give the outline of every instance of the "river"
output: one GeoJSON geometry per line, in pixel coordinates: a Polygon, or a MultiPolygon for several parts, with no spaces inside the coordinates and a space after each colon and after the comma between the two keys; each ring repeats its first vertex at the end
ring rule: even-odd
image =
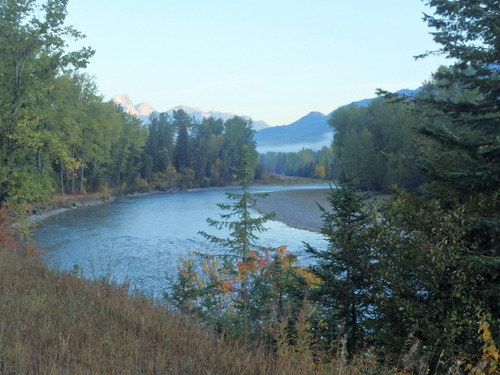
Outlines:
{"type": "MultiPolygon", "coordinates": [[[[131,286],[150,294],[158,296],[166,286],[166,276],[175,274],[179,258],[192,251],[203,251],[210,250],[212,245],[197,232],[202,230],[223,238],[228,232],[215,230],[206,223],[207,218],[219,219],[220,210],[216,203],[227,203],[225,192],[229,191],[238,192],[236,188],[199,190],[122,199],[109,204],[72,210],[50,217],[42,222],[35,232],[34,238],[44,252],[44,256],[50,266],[66,271],[78,269],[86,277],[94,279],[105,277],[116,283],[128,282],[131,286]]],[[[307,257],[304,253],[303,241],[317,247],[326,246],[326,242],[320,234],[290,227],[278,221],[266,222],[267,231],[259,234],[259,245],[273,247],[286,244],[289,250],[298,255],[301,262],[307,263],[307,257]]],[[[302,186],[268,186],[252,187],[250,192],[267,192],[284,190],[325,188],[325,185],[306,185],[302,186]]]]}

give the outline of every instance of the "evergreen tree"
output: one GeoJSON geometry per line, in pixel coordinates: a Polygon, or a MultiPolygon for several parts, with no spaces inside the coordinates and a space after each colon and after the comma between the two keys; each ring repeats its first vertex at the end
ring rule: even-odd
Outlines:
{"type": "Polygon", "coordinates": [[[173,118],[173,124],[177,131],[177,137],[175,146],[174,151],[174,165],[178,172],[181,172],[191,167],[192,165],[191,140],[189,135],[189,131],[192,125],[192,121],[188,114],[182,110],[174,111],[173,118]]]}
{"type": "Polygon", "coordinates": [[[258,250],[259,246],[256,244],[257,234],[266,230],[263,224],[272,218],[275,214],[268,214],[256,217],[252,217],[250,210],[256,199],[265,197],[268,194],[260,193],[250,193],[248,190],[253,175],[253,171],[248,165],[249,152],[247,148],[243,148],[240,167],[236,172],[243,191],[240,193],[227,192],[226,195],[229,201],[234,202],[229,204],[219,203],[218,205],[219,209],[228,212],[220,215],[221,220],[207,219],[208,224],[218,230],[225,228],[230,231],[228,238],[223,238],[203,232],[199,232],[211,242],[228,250],[230,254],[243,262],[247,261],[252,250],[258,250]]]}
{"type": "Polygon", "coordinates": [[[215,164],[219,154],[223,140],[223,131],[224,125],[222,119],[215,119],[211,117],[195,125],[193,135],[193,148],[197,151],[193,156],[193,165],[195,173],[195,179],[198,185],[203,186],[209,185],[212,178],[212,167],[215,164]]]}
{"type": "Polygon", "coordinates": [[[498,280],[500,255],[498,250],[500,234],[498,218],[500,190],[500,167],[498,162],[500,151],[499,105],[500,27],[500,4],[496,1],[459,1],[434,0],[426,2],[435,8],[435,14],[424,18],[435,29],[434,39],[443,46],[439,52],[457,60],[453,66],[438,70],[424,92],[415,98],[402,98],[393,94],[387,96],[410,101],[415,106],[421,122],[418,166],[426,181],[421,198],[400,192],[383,212],[381,240],[377,250],[387,270],[381,277],[381,283],[387,287],[387,299],[378,303],[382,332],[401,343],[409,337],[427,349],[428,368],[436,372],[443,372],[458,357],[479,361],[481,343],[477,339],[477,329],[481,321],[477,316],[489,316],[494,327],[500,323],[499,287],[498,280]]]}
{"type": "Polygon", "coordinates": [[[310,267],[313,274],[321,281],[318,286],[311,291],[311,297],[319,303],[319,314],[321,322],[318,326],[318,335],[327,341],[325,346],[329,348],[341,346],[345,357],[351,357],[355,352],[363,347],[366,336],[367,323],[374,286],[370,276],[373,272],[375,265],[372,249],[374,234],[374,214],[372,209],[365,204],[363,196],[350,186],[346,185],[330,189],[328,196],[330,210],[320,206],[322,213],[323,222],[322,233],[328,241],[327,249],[316,249],[307,244],[306,250],[317,262],[310,267]]]}

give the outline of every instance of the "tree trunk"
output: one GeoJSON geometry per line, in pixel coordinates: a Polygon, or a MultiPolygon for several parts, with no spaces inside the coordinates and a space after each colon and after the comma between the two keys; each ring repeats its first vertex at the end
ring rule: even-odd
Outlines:
{"type": "MultiPolygon", "coordinates": [[[[75,172],[73,169],[72,178],[72,186],[71,191],[72,189],[72,194],[76,193],[75,192],[75,172]]],[[[72,150],[72,156],[74,160],[75,155],[74,148],[72,150]]]]}
{"type": "Polygon", "coordinates": [[[63,196],[64,194],[64,162],[61,158],[60,165],[60,195],[63,196]]]}
{"type": "Polygon", "coordinates": [[[83,192],[84,188],[84,177],[85,159],[85,145],[83,142],[82,147],[82,161],[80,177],[80,192],[83,192]]]}

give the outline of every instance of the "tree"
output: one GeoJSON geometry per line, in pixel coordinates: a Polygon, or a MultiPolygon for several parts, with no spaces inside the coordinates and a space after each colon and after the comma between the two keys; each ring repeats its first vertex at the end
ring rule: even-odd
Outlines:
{"type": "Polygon", "coordinates": [[[191,140],[189,135],[189,131],[192,126],[192,121],[188,114],[182,110],[174,111],[173,118],[173,124],[177,131],[177,138],[174,150],[174,165],[179,173],[183,170],[189,168],[192,166],[191,140]]]}
{"type": "Polygon", "coordinates": [[[329,123],[335,130],[334,138],[332,146],[335,160],[335,177],[342,182],[355,183],[357,187],[366,190],[389,191],[389,186],[394,184],[410,189],[415,190],[421,185],[422,181],[419,174],[412,165],[411,160],[416,156],[416,150],[414,146],[414,130],[416,123],[411,106],[391,103],[381,98],[370,102],[367,107],[358,107],[354,105],[341,108],[333,113],[329,123]]]}
{"type": "Polygon", "coordinates": [[[56,76],[65,69],[84,67],[94,52],[89,48],[84,48],[80,51],[67,53],[65,38],[82,38],[81,34],[72,28],[64,26],[67,0],[51,0],[40,6],[35,0],[7,0],[0,3],[0,86],[2,93],[0,100],[0,203],[9,198],[15,199],[19,188],[30,193],[23,198],[36,199],[41,197],[36,193],[51,191],[38,185],[37,181],[46,185],[48,181],[47,177],[41,174],[36,165],[36,152],[44,143],[45,132],[37,132],[37,128],[43,123],[49,109],[47,93],[51,91],[56,76]]]}
{"type": "Polygon", "coordinates": [[[175,131],[174,126],[168,113],[161,113],[153,112],[150,116],[149,133],[145,149],[145,153],[151,158],[151,173],[144,177],[149,178],[152,173],[160,172],[165,173],[168,166],[172,165],[172,161],[174,148],[174,139],[175,131]]]}
{"type": "Polygon", "coordinates": [[[350,186],[338,186],[331,189],[328,195],[330,210],[320,206],[323,220],[322,233],[328,241],[327,249],[316,249],[307,244],[306,251],[318,262],[310,267],[312,274],[321,281],[318,286],[311,291],[312,298],[319,303],[320,313],[319,336],[326,340],[325,346],[331,348],[333,344],[337,344],[336,348],[342,345],[343,356],[352,357],[355,352],[363,347],[367,328],[366,322],[369,316],[374,287],[370,276],[373,272],[375,265],[375,261],[372,251],[372,246],[374,235],[374,211],[365,204],[363,196],[350,186]]]}
{"type": "Polygon", "coordinates": [[[424,119],[419,131],[427,141],[420,166],[430,183],[438,188],[442,187],[459,200],[468,200],[470,190],[477,192],[490,192],[497,187],[500,179],[500,168],[497,161],[500,153],[499,136],[500,110],[499,106],[500,88],[500,6],[497,0],[467,0],[463,1],[431,0],[426,3],[435,8],[435,15],[424,15],[424,21],[437,30],[432,33],[435,41],[442,46],[438,51],[428,52],[417,57],[422,58],[432,54],[442,54],[457,61],[449,68],[442,67],[433,75],[433,80],[423,94],[413,99],[379,90],[390,98],[396,98],[418,104],[420,117],[424,119]],[[447,160],[455,156],[458,161],[450,164],[447,160]]]}
{"type": "MultiPolygon", "coordinates": [[[[248,166],[247,157],[248,151],[243,149],[242,168],[236,172],[244,190],[240,193],[225,193],[232,203],[218,205],[224,213],[220,215],[220,220],[207,219],[208,223],[218,230],[229,229],[229,234],[224,238],[204,232],[199,232],[216,246],[216,252],[192,253],[186,259],[182,259],[177,276],[170,280],[170,290],[165,296],[173,305],[185,313],[196,316],[216,330],[243,339],[260,339],[264,342],[276,341],[276,345],[293,346],[293,341],[300,341],[309,336],[301,331],[304,327],[295,322],[297,316],[306,314],[307,304],[305,300],[308,288],[316,279],[303,267],[297,265],[297,257],[286,251],[285,245],[274,248],[263,248],[257,244],[257,234],[265,230],[265,224],[274,214],[255,217],[251,215],[250,208],[256,197],[264,197],[266,194],[252,194],[248,192],[252,171],[248,166]],[[278,329],[284,325],[286,329],[278,329]]],[[[310,349],[303,342],[297,351],[310,349]]]]}
{"type": "Polygon", "coordinates": [[[218,204],[219,209],[229,212],[221,215],[221,220],[207,219],[208,224],[218,230],[225,228],[230,229],[229,237],[225,238],[218,237],[204,232],[199,232],[211,242],[228,250],[230,254],[236,257],[239,261],[246,262],[248,259],[252,250],[257,250],[260,248],[256,243],[258,233],[265,231],[264,223],[270,220],[275,214],[268,214],[257,217],[252,217],[250,210],[257,197],[264,198],[267,194],[259,193],[253,194],[248,191],[252,177],[253,171],[248,165],[249,152],[247,148],[243,148],[242,153],[240,168],[236,170],[237,176],[242,188],[242,193],[226,193],[228,200],[232,201],[232,204],[218,204]]]}
{"type": "Polygon", "coordinates": [[[440,206],[454,212],[461,212],[468,225],[464,226],[463,240],[464,244],[460,258],[462,272],[466,275],[465,281],[472,287],[469,291],[476,304],[482,304],[495,322],[500,322],[500,305],[497,297],[500,292],[496,279],[499,271],[499,242],[500,225],[496,219],[498,213],[500,192],[500,129],[498,125],[500,120],[500,5],[498,1],[490,0],[457,2],[440,0],[434,0],[427,3],[436,8],[435,14],[424,18],[430,26],[436,28],[434,39],[443,46],[439,52],[457,60],[451,68],[439,70],[434,76],[434,85],[437,89],[436,93],[421,97],[422,112],[427,120],[421,131],[427,142],[422,152],[422,170],[428,182],[426,189],[430,196],[438,201],[440,206]],[[442,116],[445,121],[435,121],[442,116]]]}
{"type": "Polygon", "coordinates": [[[436,42],[442,46],[438,51],[426,53],[418,57],[422,58],[432,54],[443,54],[450,58],[455,59],[454,69],[437,73],[435,78],[448,80],[446,86],[450,87],[458,83],[464,89],[481,92],[483,99],[475,103],[468,103],[448,102],[440,101],[439,106],[448,110],[459,113],[468,112],[478,116],[474,122],[478,124],[482,123],[491,129],[495,128],[494,123],[498,123],[499,115],[498,101],[500,90],[499,73],[500,65],[500,37],[499,26],[500,6],[497,0],[466,0],[462,1],[440,0],[426,0],[428,5],[435,8],[435,15],[425,14],[424,19],[428,25],[437,30],[432,33],[436,42]]]}
{"type": "Polygon", "coordinates": [[[257,153],[255,149],[255,142],[253,139],[254,131],[251,125],[251,121],[243,118],[235,116],[224,123],[224,137],[220,152],[220,156],[223,163],[223,169],[222,174],[226,183],[238,181],[238,175],[234,171],[242,170],[243,150],[246,150],[247,167],[253,171],[257,163],[257,153]]]}
{"type": "Polygon", "coordinates": [[[481,343],[477,341],[478,316],[490,316],[491,324],[499,326],[500,318],[498,275],[499,271],[499,228],[498,217],[500,190],[500,168],[498,161],[500,154],[499,102],[500,30],[500,4],[496,0],[486,1],[466,0],[462,1],[432,0],[426,2],[435,8],[435,14],[423,17],[435,29],[434,38],[442,47],[438,52],[456,60],[451,67],[438,69],[424,91],[413,99],[392,94],[386,96],[413,103],[420,121],[418,167],[425,179],[422,197],[417,197],[400,193],[383,214],[387,224],[380,238],[385,238],[377,248],[387,265],[387,272],[382,279],[389,287],[388,299],[394,303],[379,305],[385,332],[391,336],[410,335],[428,348],[428,367],[437,372],[446,370],[446,366],[459,357],[478,361],[481,343]],[[395,306],[404,311],[405,329],[401,332],[394,322],[395,306]],[[411,277],[406,273],[412,269],[411,277]]]}
{"type": "Polygon", "coordinates": [[[200,124],[196,124],[194,128],[194,148],[196,152],[193,156],[193,163],[195,174],[195,179],[198,185],[203,186],[209,185],[212,178],[212,167],[216,162],[219,155],[223,140],[223,134],[224,124],[222,119],[216,119],[211,117],[204,120],[200,124]]]}

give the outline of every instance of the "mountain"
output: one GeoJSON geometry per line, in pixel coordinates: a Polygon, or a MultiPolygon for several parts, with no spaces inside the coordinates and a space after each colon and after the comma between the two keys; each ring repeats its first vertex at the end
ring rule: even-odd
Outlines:
{"type": "MultiPolygon", "coordinates": [[[[227,120],[238,115],[232,113],[216,111],[209,111],[207,112],[201,109],[196,107],[182,106],[177,106],[167,111],[167,113],[172,114],[176,110],[182,109],[196,120],[201,121],[205,118],[212,117],[218,119],[227,120]]],[[[253,121],[250,117],[246,116],[240,116],[248,120],[252,120],[253,128],[257,131],[271,127],[263,121],[253,121]]]]}
{"type": "Polygon", "coordinates": [[[118,94],[112,97],[112,101],[118,104],[122,107],[124,111],[128,112],[128,113],[137,117],[146,123],[149,122],[149,115],[156,111],[149,103],[145,102],[134,105],[130,98],[127,94],[118,94]]]}
{"type": "MultiPolygon", "coordinates": [[[[327,115],[317,112],[312,112],[296,121],[288,125],[277,126],[264,129],[257,132],[254,138],[257,144],[257,152],[264,153],[271,151],[278,152],[294,152],[299,151],[304,148],[309,148],[313,150],[318,150],[325,146],[329,146],[332,142],[333,138],[333,129],[328,125],[328,121],[334,114],[336,109],[327,115]]],[[[368,106],[375,98],[369,98],[354,102],[339,108],[351,105],[362,107],[368,106]]],[[[412,97],[422,89],[420,88],[414,90],[402,89],[396,93],[412,97]]]]}
{"type": "Polygon", "coordinates": [[[152,113],[156,111],[150,104],[146,102],[142,102],[134,106],[134,107],[138,113],[139,116],[148,116],[152,113]]]}
{"type": "MultiPolygon", "coordinates": [[[[325,146],[329,146],[333,138],[333,130],[328,124],[328,120],[334,115],[336,110],[335,110],[326,115],[319,112],[312,112],[292,123],[291,124],[271,127],[263,121],[253,121],[253,127],[257,131],[254,138],[257,145],[257,151],[261,153],[265,153],[269,151],[282,152],[292,152],[299,151],[304,148],[309,148],[313,150],[318,150],[325,146]]],[[[113,97],[112,100],[123,107],[125,111],[140,118],[145,123],[149,122],[148,116],[156,110],[148,103],[142,103],[134,105],[130,98],[125,94],[118,94],[113,97]]],[[[205,111],[197,107],[181,106],[177,106],[166,111],[171,114],[176,110],[182,109],[198,121],[211,117],[224,120],[224,121],[238,115],[233,113],[216,111],[205,111]]],[[[361,107],[367,107],[375,98],[369,98],[347,104],[361,107]]],[[[414,90],[405,89],[397,91],[398,94],[405,95],[411,97],[416,95],[422,88],[418,88],[414,90]]],[[[251,120],[249,116],[240,116],[246,119],[251,120]]]]}
{"type": "MultiPolygon", "coordinates": [[[[112,97],[112,101],[120,105],[123,109],[125,111],[132,115],[136,116],[146,124],[149,123],[149,115],[156,111],[149,103],[145,102],[135,105],[127,94],[118,94],[112,97]]],[[[227,120],[239,115],[233,113],[216,111],[209,111],[207,112],[197,107],[181,106],[177,106],[166,111],[171,115],[176,110],[182,109],[183,110],[190,115],[197,121],[201,121],[205,118],[212,117],[218,119],[227,120]]],[[[254,121],[248,116],[240,116],[248,120],[252,120],[252,126],[257,131],[271,127],[263,121],[254,121]]]]}
{"type": "Polygon", "coordinates": [[[309,148],[317,150],[331,143],[332,131],[328,124],[329,116],[323,114],[319,112],[313,112],[288,125],[277,126],[264,129],[256,133],[254,137],[257,144],[257,152],[264,153],[269,151],[284,152],[289,152],[298,151],[304,148],[309,148]]]}
{"type": "Polygon", "coordinates": [[[125,112],[127,112],[132,115],[138,116],[138,111],[136,110],[134,105],[129,96],[125,94],[118,94],[114,96],[113,96],[111,100],[122,107],[125,112]]]}

